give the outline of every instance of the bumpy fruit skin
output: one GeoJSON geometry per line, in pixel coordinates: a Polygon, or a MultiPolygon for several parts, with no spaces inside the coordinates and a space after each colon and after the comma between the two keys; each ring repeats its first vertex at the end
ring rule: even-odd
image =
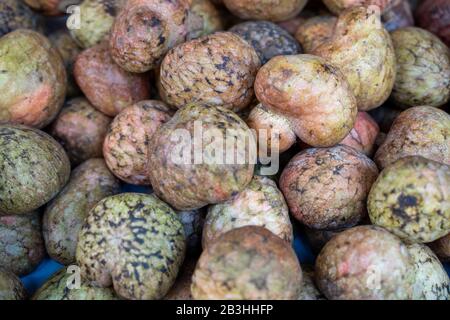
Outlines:
{"type": "Polygon", "coordinates": [[[389,33],[384,28],[381,23],[379,12],[372,11],[365,7],[354,7],[343,12],[338,18],[332,38],[316,48],[313,53],[326,59],[331,63],[339,67],[347,79],[356,98],[359,110],[364,111],[374,109],[382,105],[390,95],[395,82],[396,66],[395,53],[389,33]]]}
{"type": "Polygon", "coordinates": [[[78,95],[80,91],[75,81],[73,74],[73,68],[75,60],[77,56],[81,51],[81,50],[77,44],[70,35],[67,30],[59,30],[52,33],[48,37],[53,46],[57,49],[61,56],[64,64],[66,68],[66,72],[68,77],[67,88],[67,96],[72,97],[78,95]]]}
{"type": "Polygon", "coordinates": [[[187,20],[187,25],[188,31],[186,39],[189,40],[195,39],[212,33],[224,29],[224,23],[221,12],[218,10],[210,0],[192,0],[192,4],[190,6],[188,15],[187,20]]]}
{"type": "Polygon", "coordinates": [[[330,39],[333,35],[335,24],[336,26],[337,18],[330,15],[322,15],[320,16],[311,17],[299,26],[295,33],[295,36],[302,46],[305,53],[311,53],[319,46],[330,39]]]}
{"type": "Polygon", "coordinates": [[[62,58],[46,37],[34,31],[23,29],[11,32],[0,39],[0,80],[0,123],[16,123],[41,128],[50,123],[56,116],[63,104],[66,95],[67,77],[62,58]]]}
{"type": "Polygon", "coordinates": [[[418,8],[416,12],[416,17],[418,25],[423,28],[435,34],[441,38],[443,42],[450,46],[450,2],[447,0],[425,0],[418,8]]]}
{"type": "Polygon", "coordinates": [[[155,100],[145,100],[137,103],[124,109],[113,121],[105,138],[103,148],[103,153],[107,164],[110,170],[120,179],[128,183],[136,185],[146,185],[150,184],[147,174],[147,169],[148,155],[151,150],[148,146],[150,140],[160,126],[171,118],[171,112],[165,103],[155,100]]]}
{"type": "Polygon", "coordinates": [[[160,0],[128,0],[116,18],[111,31],[110,43],[111,53],[114,60],[117,64],[126,70],[131,72],[140,73],[146,72],[156,67],[169,49],[185,41],[188,29],[186,21],[191,0],[174,0],[170,1],[160,0]]]}
{"type": "Polygon", "coordinates": [[[401,113],[394,122],[384,142],[378,150],[375,156],[375,160],[380,168],[385,168],[399,159],[409,156],[419,156],[450,165],[450,116],[444,111],[432,107],[425,106],[411,108],[401,113]]]}
{"type": "Polygon", "coordinates": [[[427,105],[435,107],[439,107],[445,105],[450,99],[450,51],[448,47],[433,34],[423,29],[412,27],[395,30],[391,35],[395,49],[397,62],[397,74],[394,89],[392,95],[398,106],[405,108],[416,106],[427,105]]]}
{"type": "Polygon", "coordinates": [[[150,94],[150,87],[148,79],[145,75],[129,73],[115,64],[110,55],[108,47],[106,43],[102,43],[84,51],[77,57],[74,68],[74,72],[75,78],[79,86],[90,102],[100,111],[109,116],[115,116],[125,108],[134,103],[147,99],[150,94]]]}
{"type": "Polygon", "coordinates": [[[70,33],[77,43],[83,48],[88,48],[97,45],[108,37],[116,16],[118,12],[126,1],[124,0],[110,0],[106,1],[92,0],[84,0],[79,7],[80,13],[80,24],[79,28],[71,28],[70,33]]]}
{"type": "Polygon", "coordinates": [[[132,193],[125,193],[103,199],[91,210],[79,234],[77,252],[77,262],[81,269],[81,276],[92,285],[102,287],[109,287],[113,285],[116,293],[121,297],[127,299],[159,299],[165,296],[175,280],[185,255],[185,237],[183,227],[176,214],[168,205],[152,195],[132,193]]]}
{"type": "Polygon", "coordinates": [[[40,27],[40,22],[38,16],[31,11],[27,6],[20,1],[16,0],[2,0],[0,3],[0,37],[8,33],[17,29],[24,28],[36,30],[40,27]]]}
{"type": "Polygon", "coordinates": [[[301,48],[297,40],[286,31],[277,25],[268,21],[250,21],[238,24],[232,27],[229,31],[237,34],[251,44],[256,51],[262,64],[263,65],[272,58],[279,55],[291,55],[301,53],[301,48]]]}
{"type": "Polygon", "coordinates": [[[413,244],[408,246],[408,250],[412,258],[414,263],[415,279],[413,295],[413,300],[449,300],[450,296],[450,282],[449,277],[443,266],[437,257],[430,248],[422,244],[413,244]]]}
{"type": "Polygon", "coordinates": [[[330,11],[337,15],[341,14],[341,13],[347,9],[359,6],[366,6],[364,7],[376,6],[383,12],[389,9],[392,5],[395,0],[323,0],[324,4],[327,6],[330,11]]]}
{"type": "Polygon", "coordinates": [[[162,100],[172,106],[179,108],[191,103],[224,107],[236,111],[242,110],[250,104],[254,96],[253,91],[253,85],[257,71],[260,66],[260,62],[256,52],[244,39],[231,32],[220,32],[187,42],[172,49],[164,58],[161,65],[158,86],[162,100]]]}
{"type": "Polygon", "coordinates": [[[314,149],[308,149],[295,156],[285,168],[280,179],[280,187],[285,197],[293,216],[308,227],[316,229],[337,229],[356,225],[366,214],[366,200],[371,187],[378,174],[378,170],[374,162],[363,154],[350,147],[340,145],[332,148],[314,149]]]}
{"type": "Polygon", "coordinates": [[[291,123],[296,134],[301,140],[312,146],[321,147],[332,146],[341,141],[353,128],[357,113],[356,100],[344,76],[338,69],[321,58],[310,55],[293,55],[291,56],[279,56],[273,58],[259,70],[255,83],[256,96],[261,103],[273,111],[288,118],[291,123]]]}
{"type": "Polygon", "coordinates": [[[72,164],[77,165],[88,159],[101,157],[103,156],[102,149],[104,140],[108,130],[109,125],[112,119],[99,111],[92,106],[86,98],[75,98],[66,102],[65,106],[57,118],[52,124],[50,130],[51,135],[63,146],[67,153],[72,164]]]}
{"type": "Polygon", "coordinates": [[[46,203],[56,195],[68,181],[70,173],[70,162],[62,147],[50,136],[39,130],[17,125],[0,125],[0,215],[24,214],[33,211],[46,203]]]}
{"type": "Polygon", "coordinates": [[[196,266],[197,260],[191,258],[184,262],[182,267],[176,280],[174,284],[168,293],[164,298],[164,300],[193,300],[191,292],[192,277],[196,266]]]}
{"type": "Polygon", "coordinates": [[[90,159],[78,166],[72,173],[70,181],[57,197],[50,202],[45,211],[43,219],[43,233],[48,254],[55,260],[62,264],[69,265],[75,261],[75,256],[77,243],[78,233],[81,228],[88,213],[98,202],[104,198],[118,193],[120,186],[119,182],[108,169],[103,159],[90,159]]]}
{"type": "Polygon", "coordinates": [[[300,265],[292,248],[284,241],[263,227],[248,226],[231,230],[220,237],[203,251],[193,276],[191,291],[194,299],[199,300],[296,300],[302,289],[302,273],[300,265]]]}
{"type": "Polygon", "coordinates": [[[223,0],[223,2],[228,9],[235,15],[242,19],[247,20],[253,19],[256,20],[265,20],[274,21],[274,22],[287,20],[294,17],[303,9],[307,2],[306,0],[271,0],[267,1],[261,0],[223,0]]]}
{"type": "Polygon", "coordinates": [[[450,233],[450,196],[448,192],[450,185],[450,166],[420,157],[414,156],[400,159],[383,170],[371,189],[368,200],[369,215],[372,222],[390,231],[409,243],[425,243],[434,241],[450,233]]]}
{"type": "Polygon", "coordinates": [[[33,212],[26,215],[0,216],[0,267],[8,270],[18,275],[25,275],[33,271],[37,265],[41,262],[45,255],[45,247],[41,232],[41,227],[40,216],[37,212],[33,212]]]}
{"type": "Polygon", "coordinates": [[[400,28],[412,26],[414,25],[414,20],[412,11],[411,6],[408,0],[392,0],[392,3],[388,10],[385,11],[382,15],[382,21],[386,29],[390,32],[400,28]]]}
{"type": "Polygon", "coordinates": [[[259,226],[264,227],[290,244],[293,239],[293,232],[292,225],[289,218],[289,210],[282,194],[275,182],[268,178],[259,176],[255,176],[249,185],[244,190],[234,197],[226,202],[210,206],[207,214],[203,231],[202,244],[204,248],[212,243],[223,234],[231,230],[245,226],[259,226]]]}
{"type": "Polygon", "coordinates": [[[180,220],[183,225],[184,230],[186,239],[186,250],[188,256],[197,255],[201,250],[201,245],[202,233],[205,220],[204,217],[204,210],[191,210],[189,211],[178,211],[177,213],[180,220]]]}
{"type": "Polygon", "coordinates": [[[450,262],[450,234],[447,235],[429,244],[430,247],[439,258],[441,261],[446,262],[450,262]]]}
{"type": "Polygon", "coordinates": [[[288,119],[283,116],[273,112],[261,104],[260,104],[252,109],[246,121],[248,125],[251,129],[255,130],[258,137],[258,155],[260,159],[265,158],[272,155],[274,150],[276,154],[281,153],[286,151],[296,143],[296,135],[288,119]],[[274,142],[272,138],[276,138],[274,142]]]}
{"type": "Polygon", "coordinates": [[[302,265],[303,284],[301,292],[298,298],[298,300],[326,300],[326,299],[323,295],[317,288],[314,282],[314,268],[315,267],[302,265]]]}
{"type": "Polygon", "coordinates": [[[326,244],[317,258],[315,268],[316,283],[321,292],[330,300],[400,300],[411,299],[412,295],[414,278],[413,263],[406,246],[395,236],[381,228],[374,226],[358,226],[345,231],[335,236],[326,244]]]}
{"type": "Polygon", "coordinates": [[[0,268],[0,301],[7,300],[25,300],[26,296],[26,291],[22,283],[18,277],[12,273],[6,270],[0,268]]]}
{"type": "Polygon", "coordinates": [[[33,295],[32,300],[118,300],[117,296],[112,288],[101,288],[90,286],[80,279],[81,281],[79,288],[69,289],[67,285],[74,285],[73,281],[77,277],[64,268],[53,276],[33,295]]]}
{"type": "Polygon", "coordinates": [[[149,160],[148,164],[150,181],[157,195],[178,210],[189,210],[201,208],[207,205],[223,202],[242,191],[250,182],[253,176],[255,160],[252,156],[256,147],[253,134],[243,120],[231,111],[220,107],[205,107],[194,105],[188,105],[177,112],[171,120],[160,127],[154,135],[150,143],[149,150],[153,150],[149,155],[149,160]],[[191,156],[191,149],[198,155],[191,156]],[[213,137],[217,138],[212,144],[213,137]]]}
{"type": "Polygon", "coordinates": [[[364,112],[358,112],[357,118],[354,127],[344,140],[339,143],[345,145],[352,147],[358,151],[363,153],[368,156],[372,155],[377,137],[380,131],[378,124],[375,121],[368,113],[364,112]]]}

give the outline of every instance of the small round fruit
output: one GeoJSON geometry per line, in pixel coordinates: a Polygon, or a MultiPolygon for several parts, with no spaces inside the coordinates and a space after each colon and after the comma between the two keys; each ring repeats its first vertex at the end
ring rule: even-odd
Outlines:
{"type": "Polygon", "coordinates": [[[178,210],[189,210],[201,208],[209,204],[224,202],[244,189],[250,182],[253,176],[255,159],[251,156],[256,154],[256,145],[253,134],[243,120],[231,111],[220,107],[204,107],[196,105],[188,105],[177,112],[173,118],[159,128],[154,135],[150,143],[149,150],[153,151],[149,153],[148,172],[150,181],[157,195],[178,210]],[[195,149],[195,154],[190,153],[195,149]]]}
{"type": "Polygon", "coordinates": [[[441,261],[446,262],[450,262],[450,232],[449,234],[429,244],[429,245],[434,252],[439,258],[441,261]]]}
{"type": "Polygon", "coordinates": [[[186,39],[190,40],[205,36],[220,30],[223,30],[224,26],[224,22],[222,17],[222,13],[218,10],[210,0],[192,0],[187,19],[187,27],[188,31],[186,39]]]}
{"type": "Polygon", "coordinates": [[[291,212],[294,217],[309,228],[330,230],[353,226],[362,220],[366,214],[366,202],[369,191],[378,174],[378,170],[374,162],[363,154],[348,146],[339,145],[333,148],[313,149],[308,149],[295,156],[285,168],[280,179],[280,187],[285,197],[291,212]]]}
{"type": "Polygon", "coordinates": [[[0,125],[0,215],[24,214],[37,209],[52,199],[63,187],[69,179],[70,171],[70,162],[62,147],[50,136],[39,130],[17,125],[0,125]]]}
{"type": "Polygon", "coordinates": [[[155,100],[148,100],[139,102],[126,108],[117,115],[111,124],[103,145],[103,153],[107,164],[110,170],[120,179],[128,183],[136,185],[149,185],[150,183],[147,174],[148,153],[152,151],[149,148],[149,143],[152,137],[160,126],[171,118],[171,114],[170,110],[165,103],[155,100]]]}
{"type": "Polygon", "coordinates": [[[8,270],[18,275],[26,275],[33,271],[43,259],[45,255],[45,246],[41,231],[40,216],[36,211],[25,215],[0,216],[0,267],[8,270]]]}
{"type": "Polygon", "coordinates": [[[203,236],[202,243],[204,249],[223,234],[231,230],[245,226],[259,226],[264,227],[290,244],[293,239],[293,232],[292,225],[289,218],[289,213],[287,205],[281,192],[277,187],[275,182],[268,178],[259,176],[255,176],[249,185],[244,190],[234,197],[226,202],[210,206],[207,214],[203,231],[203,236]]]}
{"type": "Polygon", "coordinates": [[[26,6],[22,1],[14,0],[2,0],[0,3],[0,37],[14,30],[23,28],[35,30],[39,27],[40,23],[38,15],[34,14],[31,9],[26,6]]]}
{"type": "Polygon", "coordinates": [[[19,29],[0,38],[0,93],[0,123],[10,123],[23,124],[34,127],[43,128],[56,117],[62,106],[66,95],[67,77],[63,61],[57,50],[53,48],[49,40],[41,34],[31,30],[19,29]]]}
{"type": "Polygon", "coordinates": [[[304,142],[312,146],[323,147],[332,146],[340,142],[353,128],[357,113],[356,100],[344,76],[338,69],[321,58],[310,55],[275,56],[259,70],[255,83],[256,96],[261,103],[273,111],[289,119],[297,136],[304,142]]]}
{"type": "Polygon", "coordinates": [[[398,115],[391,128],[384,143],[380,146],[375,156],[375,160],[380,168],[385,168],[399,159],[409,156],[419,156],[450,165],[450,115],[439,109],[427,106],[410,108],[398,115]]]}
{"type": "Polygon", "coordinates": [[[302,288],[302,271],[294,251],[287,243],[263,227],[248,226],[231,230],[220,237],[203,251],[193,276],[191,289],[194,299],[201,300],[207,299],[212,300],[236,299],[249,300],[294,300],[298,298],[302,288]]]}
{"type": "Polygon", "coordinates": [[[394,88],[392,96],[399,106],[405,108],[416,106],[427,105],[435,107],[440,107],[446,104],[450,99],[450,50],[441,40],[431,33],[423,29],[412,27],[395,30],[391,35],[395,50],[397,63],[397,74],[394,88]]]}
{"type": "Polygon", "coordinates": [[[103,143],[108,130],[109,125],[112,119],[99,111],[92,106],[86,98],[75,98],[66,102],[66,105],[51,126],[50,132],[53,137],[63,146],[67,153],[72,164],[77,165],[88,159],[102,157],[102,153],[103,143]]]}
{"type": "Polygon", "coordinates": [[[33,296],[31,300],[118,300],[117,296],[112,288],[102,288],[90,286],[83,281],[76,274],[72,274],[69,269],[63,268],[49,279],[46,283],[43,284],[33,296]],[[76,287],[77,282],[79,283],[79,287],[76,287]]]}
{"type": "Polygon", "coordinates": [[[185,248],[185,237],[183,227],[176,213],[166,204],[153,195],[130,193],[125,193],[101,200],[90,212],[79,234],[76,258],[81,270],[81,277],[92,285],[102,287],[109,287],[113,284],[115,292],[122,298],[146,300],[153,299],[159,299],[165,296],[174,282],[184,258],[185,248]]]}
{"type": "Polygon", "coordinates": [[[115,116],[125,108],[134,103],[147,99],[150,93],[150,86],[149,81],[145,75],[129,73],[115,64],[110,55],[108,47],[106,43],[102,43],[84,51],[77,57],[74,68],[74,73],[77,83],[92,105],[102,112],[109,116],[115,116]]]}
{"type": "Polygon", "coordinates": [[[332,238],[325,246],[317,258],[315,268],[316,282],[320,290],[328,299],[335,300],[398,300],[411,299],[413,290],[414,276],[412,260],[405,245],[395,236],[383,229],[375,226],[358,226],[345,231],[332,238]]]}
{"type": "Polygon", "coordinates": [[[416,12],[417,24],[421,27],[435,34],[440,37],[443,42],[448,46],[450,46],[450,2],[447,0],[424,0],[418,8],[416,12]]]}
{"type": "Polygon", "coordinates": [[[176,47],[169,52],[162,61],[158,86],[162,100],[174,107],[180,108],[190,103],[195,103],[201,105],[220,106],[236,111],[246,108],[251,102],[254,96],[253,85],[257,71],[260,66],[260,62],[256,52],[244,39],[231,32],[220,32],[186,42],[176,47]]]}
{"type": "Polygon", "coordinates": [[[45,211],[43,219],[43,233],[48,254],[53,259],[62,264],[68,265],[74,262],[76,250],[78,234],[85,219],[89,212],[98,202],[104,198],[118,193],[120,186],[119,182],[108,169],[103,159],[89,159],[76,168],[72,173],[69,182],[56,198],[49,203],[45,211]]]}
{"type": "Polygon", "coordinates": [[[390,231],[409,243],[425,243],[434,241],[450,233],[450,195],[448,191],[450,187],[450,166],[417,156],[401,158],[383,170],[371,189],[368,200],[368,209],[370,218],[373,223],[390,231]]]}
{"type": "Polygon", "coordinates": [[[344,140],[341,141],[340,144],[347,145],[368,156],[372,155],[377,137],[380,131],[378,124],[373,119],[368,113],[364,112],[358,112],[357,118],[354,127],[344,140]]]}
{"type": "Polygon", "coordinates": [[[408,246],[408,250],[412,258],[414,263],[415,279],[413,295],[413,300],[450,300],[450,279],[442,264],[430,248],[422,244],[413,244],[408,246]]]}
{"type": "Polygon", "coordinates": [[[268,61],[275,56],[284,55],[292,55],[300,53],[301,48],[297,40],[286,31],[274,23],[267,21],[251,21],[238,24],[232,27],[229,31],[237,34],[243,38],[249,43],[251,44],[256,51],[263,66],[268,61]]]}
{"type": "Polygon", "coordinates": [[[25,300],[26,296],[26,291],[22,283],[18,277],[12,273],[6,270],[0,268],[0,301],[7,300],[25,300]]]}

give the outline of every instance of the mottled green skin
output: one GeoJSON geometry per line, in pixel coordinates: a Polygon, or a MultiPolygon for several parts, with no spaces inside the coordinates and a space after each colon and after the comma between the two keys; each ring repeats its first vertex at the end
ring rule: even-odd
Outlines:
{"type": "Polygon", "coordinates": [[[413,107],[401,113],[395,120],[384,142],[379,148],[375,156],[375,160],[380,168],[384,168],[401,158],[409,156],[420,156],[450,165],[450,115],[444,111],[433,107],[424,106],[422,107],[413,107]]]}
{"type": "Polygon", "coordinates": [[[412,243],[424,243],[431,242],[444,236],[450,232],[450,195],[448,191],[450,187],[450,166],[420,157],[414,156],[400,159],[382,171],[377,180],[373,185],[368,198],[368,209],[370,218],[373,223],[387,229],[407,242],[412,243]]]}
{"type": "Polygon", "coordinates": [[[224,22],[222,17],[222,13],[214,6],[210,0],[193,0],[188,12],[187,21],[187,27],[188,31],[187,36],[187,40],[192,40],[215,32],[224,29],[224,22]]]}
{"type": "Polygon", "coordinates": [[[230,110],[219,107],[203,107],[196,105],[188,105],[177,112],[172,119],[160,127],[151,140],[148,166],[150,180],[156,194],[178,210],[190,210],[225,201],[243,190],[253,177],[254,167],[254,161],[249,161],[250,156],[249,151],[251,144],[255,145],[254,137],[245,122],[230,110]],[[224,147],[218,138],[215,145],[211,144],[207,132],[223,137],[222,141],[231,140],[223,151],[219,149],[224,161],[215,161],[219,156],[213,157],[211,149],[224,147]],[[195,157],[191,156],[191,161],[180,161],[179,154],[191,154],[185,150],[193,150],[195,149],[203,155],[201,163],[195,163],[195,157]],[[198,137],[198,143],[194,143],[195,121],[201,121],[200,126],[203,130],[203,139],[198,137]],[[244,160],[242,164],[236,161],[226,161],[227,156],[234,155],[244,160]],[[198,148],[201,142],[209,148],[198,148]],[[180,129],[184,131],[175,131],[180,129]],[[182,141],[180,141],[180,132],[182,141]]]}
{"type": "Polygon", "coordinates": [[[347,230],[333,237],[324,247],[316,260],[315,269],[315,280],[320,291],[330,300],[400,300],[411,299],[413,288],[414,276],[412,260],[405,245],[395,236],[383,229],[375,226],[359,226],[347,230]]]}
{"type": "Polygon", "coordinates": [[[69,180],[70,170],[69,160],[63,149],[55,140],[45,133],[39,130],[17,125],[0,125],[0,215],[23,214],[34,210],[45,204],[55,196],[69,180]]]}
{"type": "Polygon", "coordinates": [[[0,37],[10,32],[21,28],[36,29],[39,27],[39,23],[38,16],[32,12],[33,11],[20,1],[16,0],[2,0],[0,3],[0,37]]]}
{"type": "Polygon", "coordinates": [[[194,299],[199,300],[293,300],[298,298],[302,288],[302,271],[296,255],[290,245],[263,227],[247,226],[248,227],[237,228],[225,233],[203,251],[193,276],[191,290],[194,299]]]}
{"type": "Polygon", "coordinates": [[[78,244],[76,256],[77,262],[81,269],[81,276],[92,284],[101,287],[109,287],[113,285],[117,295],[127,299],[160,299],[165,295],[173,284],[184,258],[185,250],[185,237],[183,227],[175,212],[166,204],[152,195],[126,193],[102,199],[90,212],[79,234],[78,244]]]}
{"type": "Polygon", "coordinates": [[[102,199],[118,193],[120,189],[120,183],[108,169],[103,159],[89,159],[76,168],[72,173],[69,182],[59,194],[46,208],[43,219],[43,233],[48,254],[55,260],[63,264],[68,265],[75,261],[75,257],[78,235],[86,217],[91,209],[102,199]]]}
{"type": "Polygon", "coordinates": [[[397,74],[395,84],[392,95],[398,106],[405,108],[416,106],[427,105],[435,107],[439,107],[445,105],[450,99],[450,50],[438,37],[427,31],[419,28],[411,27],[395,30],[391,35],[395,50],[397,63],[397,74]]]}
{"type": "Polygon", "coordinates": [[[89,48],[99,43],[103,40],[107,38],[114,22],[115,17],[125,1],[123,0],[84,0],[80,7],[80,17],[81,25],[79,29],[74,28],[74,29],[70,31],[72,36],[79,45],[83,48],[89,48]]]}
{"type": "Polygon", "coordinates": [[[408,250],[414,262],[415,278],[413,297],[414,300],[450,300],[450,280],[448,275],[438,258],[429,247],[422,244],[413,244],[408,246],[408,250]]]}
{"type": "Polygon", "coordinates": [[[18,275],[25,275],[33,271],[37,265],[41,262],[45,255],[45,247],[41,232],[41,227],[40,216],[37,212],[33,212],[26,215],[0,216],[0,267],[8,270],[18,275]]]}
{"type": "Polygon", "coordinates": [[[66,95],[67,79],[66,71],[61,56],[46,37],[34,31],[23,29],[11,32],[0,39],[0,85],[0,123],[15,123],[27,125],[38,128],[43,128],[53,120],[61,109],[66,95]]]}
{"type": "Polygon", "coordinates": [[[80,288],[69,289],[67,284],[73,285],[74,275],[70,273],[64,268],[53,276],[33,295],[32,300],[117,300],[119,299],[112,288],[101,288],[90,286],[81,280],[80,288]]]}
{"type": "Polygon", "coordinates": [[[312,266],[306,265],[302,265],[303,279],[303,284],[301,292],[298,298],[298,300],[326,300],[325,296],[319,291],[314,282],[314,267],[312,266]]]}
{"type": "Polygon", "coordinates": [[[255,176],[249,185],[241,192],[236,196],[226,202],[210,206],[208,212],[204,226],[202,243],[204,248],[210,244],[221,235],[233,229],[251,225],[264,227],[290,244],[293,239],[293,231],[289,216],[289,210],[282,194],[275,182],[268,178],[259,176],[255,176]]]}
{"type": "Polygon", "coordinates": [[[25,300],[26,296],[26,292],[24,287],[19,278],[10,272],[0,268],[0,301],[5,300],[25,300]]]}

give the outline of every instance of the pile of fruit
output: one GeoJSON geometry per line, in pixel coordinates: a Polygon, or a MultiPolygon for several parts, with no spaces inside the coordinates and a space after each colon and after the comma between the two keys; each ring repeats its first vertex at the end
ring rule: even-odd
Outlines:
{"type": "Polygon", "coordinates": [[[0,299],[272,299],[305,300],[338,299],[450,299],[450,279],[444,268],[450,257],[450,0],[138,0],[0,0],[0,299]],[[26,291],[19,277],[32,273],[47,256],[65,266],[48,280],[35,294],[26,291]],[[318,255],[314,266],[300,262],[291,244],[300,233],[318,255]],[[146,192],[125,192],[130,185],[145,187],[146,192]]]}

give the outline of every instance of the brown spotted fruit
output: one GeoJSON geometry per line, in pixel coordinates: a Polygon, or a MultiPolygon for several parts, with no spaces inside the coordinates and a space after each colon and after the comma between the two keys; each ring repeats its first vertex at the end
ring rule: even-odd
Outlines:
{"type": "Polygon", "coordinates": [[[63,104],[66,95],[67,77],[62,58],[46,37],[34,31],[26,29],[21,29],[12,32],[0,38],[0,93],[0,123],[10,123],[23,124],[34,127],[43,128],[55,118],[63,104]]]}
{"type": "Polygon", "coordinates": [[[19,276],[28,274],[33,271],[45,256],[45,249],[44,242],[42,237],[41,228],[40,216],[38,212],[33,212],[23,215],[0,216],[0,267],[8,270],[19,276]]]}
{"type": "Polygon", "coordinates": [[[99,287],[108,287],[113,286],[116,293],[122,298],[140,300],[159,299],[165,296],[175,281],[185,253],[185,237],[183,227],[176,213],[165,203],[152,195],[132,193],[126,193],[102,199],[89,213],[79,234],[76,258],[81,270],[81,277],[86,280],[88,284],[99,287]]]}
{"type": "Polygon", "coordinates": [[[192,0],[192,4],[190,5],[187,20],[187,25],[188,31],[186,39],[189,40],[195,39],[215,32],[224,29],[224,23],[223,19],[222,14],[215,6],[210,0],[192,0]]]}
{"type": "Polygon", "coordinates": [[[120,11],[115,20],[111,31],[110,42],[110,47],[112,56],[115,62],[124,69],[130,72],[139,73],[146,72],[156,67],[162,58],[167,52],[171,48],[185,41],[188,30],[187,19],[191,0],[174,0],[170,1],[162,0],[128,0],[120,11]]]}
{"type": "Polygon", "coordinates": [[[357,111],[356,100],[347,81],[339,69],[322,58],[311,55],[293,55],[289,56],[278,56],[273,58],[259,70],[255,83],[255,90],[258,100],[266,107],[279,114],[288,118],[297,136],[304,142],[312,146],[321,147],[333,146],[343,140],[353,127],[356,119],[357,111]]]}
{"type": "Polygon", "coordinates": [[[450,46],[450,1],[446,0],[424,0],[417,9],[416,13],[417,25],[437,35],[448,46],[450,46]]]}
{"type": "Polygon", "coordinates": [[[0,3],[0,37],[8,33],[17,29],[24,28],[35,30],[40,27],[40,21],[38,15],[34,14],[31,9],[26,6],[22,1],[14,0],[2,0],[0,3]]]}
{"type": "Polygon", "coordinates": [[[368,209],[370,218],[373,224],[381,226],[409,243],[428,243],[447,235],[450,231],[450,196],[448,192],[450,184],[450,166],[418,156],[412,156],[400,159],[390,165],[381,172],[377,180],[373,185],[368,198],[368,209]]]}
{"type": "Polygon", "coordinates": [[[172,113],[165,103],[155,100],[147,100],[136,103],[126,108],[116,116],[110,126],[103,145],[103,153],[106,162],[110,170],[120,179],[128,183],[138,185],[149,185],[150,183],[147,173],[148,154],[153,151],[149,147],[150,140],[160,126],[171,118],[172,113]]]}
{"type": "Polygon", "coordinates": [[[433,107],[425,106],[411,108],[401,113],[394,122],[384,142],[379,148],[375,156],[375,160],[380,167],[384,168],[401,158],[409,156],[419,156],[423,157],[450,165],[450,115],[444,111],[433,107]]]}
{"type": "Polygon", "coordinates": [[[223,0],[224,5],[235,15],[244,20],[265,20],[274,21],[274,22],[287,20],[294,17],[303,9],[307,2],[307,0],[223,0]]]}
{"type": "Polygon", "coordinates": [[[102,157],[103,155],[102,151],[103,143],[112,119],[99,111],[91,105],[86,98],[75,98],[67,101],[61,112],[52,124],[50,128],[50,133],[65,149],[73,165],[77,165],[88,159],[102,157]]]}
{"type": "Polygon", "coordinates": [[[372,156],[374,149],[376,140],[380,131],[378,124],[375,121],[368,113],[364,112],[358,112],[356,121],[354,127],[344,140],[339,143],[345,145],[352,147],[358,151],[363,153],[368,156],[372,156]]]}
{"type": "Polygon", "coordinates": [[[144,74],[134,74],[124,70],[114,63],[109,52],[109,49],[106,43],[102,43],[82,52],[77,58],[74,67],[74,73],[77,83],[92,105],[105,114],[109,116],[114,116],[127,107],[132,104],[149,98],[150,90],[150,86],[149,81],[144,74]]]}
{"type": "Polygon", "coordinates": [[[291,212],[295,218],[310,228],[317,229],[336,229],[353,226],[362,220],[366,215],[366,202],[369,191],[378,174],[378,170],[374,162],[363,154],[348,146],[339,145],[332,148],[308,149],[295,156],[285,168],[280,179],[280,187],[285,197],[291,212]]]}
{"type": "Polygon", "coordinates": [[[340,69],[347,79],[356,98],[359,110],[364,111],[374,109],[380,106],[387,100],[391,93],[394,85],[396,74],[396,62],[394,48],[389,34],[382,24],[380,18],[380,12],[372,11],[365,7],[353,7],[341,13],[335,26],[333,36],[328,40],[313,50],[313,54],[321,56],[340,69]]]}
{"type": "Polygon", "coordinates": [[[436,107],[440,107],[446,104],[450,99],[450,49],[435,35],[423,29],[412,27],[397,29],[391,35],[395,49],[397,64],[397,72],[395,84],[392,96],[399,107],[406,108],[417,106],[426,105],[436,107]]]}
{"type": "Polygon", "coordinates": [[[162,100],[174,107],[180,108],[189,103],[195,103],[200,105],[221,106],[235,111],[239,111],[247,107],[253,100],[253,85],[257,71],[260,66],[260,61],[256,52],[250,44],[237,35],[231,32],[217,32],[217,33],[186,42],[172,49],[164,58],[161,64],[158,86],[162,100]]]}
{"type": "Polygon", "coordinates": [[[195,300],[294,300],[298,298],[302,289],[302,271],[296,255],[290,245],[263,227],[249,226],[231,230],[221,236],[203,251],[193,275],[191,291],[195,300]]]}
{"type": "Polygon", "coordinates": [[[412,298],[414,278],[413,262],[407,248],[398,237],[379,227],[373,226],[359,226],[347,230],[333,237],[324,247],[317,258],[315,266],[315,279],[320,291],[330,300],[403,300],[412,298]]]}
{"type": "Polygon", "coordinates": [[[0,300],[25,300],[27,294],[25,289],[22,283],[18,277],[9,271],[0,268],[0,300]]]}
{"type": "Polygon", "coordinates": [[[118,193],[120,185],[119,182],[108,169],[103,159],[96,158],[88,160],[77,167],[72,173],[69,182],[56,198],[51,201],[46,208],[43,218],[43,233],[48,254],[53,259],[62,264],[68,265],[75,261],[75,254],[77,243],[78,233],[85,219],[89,212],[98,202],[104,198],[118,193]]]}
{"type": "Polygon", "coordinates": [[[149,146],[149,153],[148,172],[150,181],[157,195],[178,210],[188,210],[200,208],[210,204],[223,202],[238,194],[249,184],[253,176],[256,153],[256,144],[253,134],[243,120],[230,110],[219,107],[205,107],[197,105],[187,105],[176,113],[173,118],[159,128],[153,136],[149,146]]]}
{"type": "Polygon", "coordinates": [[[6,125],[0,125],[0,216],[5,215],[25,214],[37,209],[52,199],[62,189],[69,179],[70,171],[70,162],[62,147],[49,135],[39,130],[17,125],[6,125]]]}
{"type": "Polygon", "coordinates": [[[204,249],[223,234],[230,230],[246,226],[259,226],[264,227],[290,244],[293,240],[293,234],[292,225],[290,221],[288,207],[281,192],[274,181],[266,177],[255,176],[249,185],[240,193],[228,201],[218,204],[209,207],[204,226],[202,243],[204,249]]]}

